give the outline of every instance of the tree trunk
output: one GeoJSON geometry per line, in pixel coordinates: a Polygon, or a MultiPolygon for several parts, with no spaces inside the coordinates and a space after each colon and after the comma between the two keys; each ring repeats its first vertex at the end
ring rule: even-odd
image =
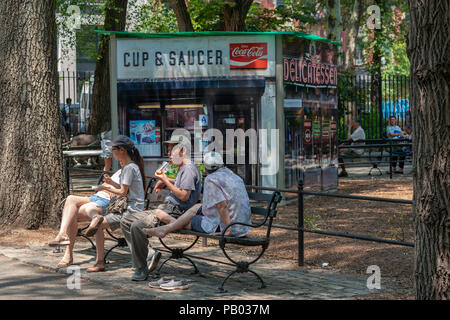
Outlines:
{"type": "MultiPolygon", "coordinates": [[[[109,63],[109,35],[103,35],[99,45],[98,54],[95,71],[94,80],[92,102],[90,113],[89,128],[89,132],[92,134],[97,134],[111,129],[110,90],[109,63]]],[[[124,31],[126,22],[126,12],[128,0],[108,0],[105,5],[105,15],[104,30],[113,31],[124,31]]]]}
{"type": "Polygon", "coordinates": [[[0,174],[1,178],[0,189],[0,226],[11,225],[23,226],[29,229],[36,229],[43,225],[47,226],[56,224],[56,208],[65,195],[65,185],[64,166],[61,145],[61,133],[59,125],[59,110],[57,98],[57,65],[56,40],[55,1],[29,0],[1,0],[0,5],[0,24],[2,28],[0,35],[0,174]]]}
{"type": "Polygon", "coordinates": [[[253,2],[252,0],[232,0],[226,1],[223,13],[223,19],[224,31],[246,31],[246,25],[245,20],[249,10],[253,2]]]}
{"type": "Polygon", "coordinates": [[[349,72],[354,72],[355,68],[355,59],[357,38],[363,12],[364,5],[362,0],[355,0],[352,11],[349,24],[348,31],[344,64],[344,69],[349,72]]]}
{"type": "Polygon", "coordinates": [[[414,204],[415,252],[415,290],[417,299],[450,299],[450,167],[449,163],[450,151],[450,82],[450,43],[448,38],[450,15],[450,4],[448,0],[431,0],[426,2],[410,0],[410,22],[407,51],[411,63],[410,76],[410,101],[413,125],[414,179],[414,204]]]}
{"type": "Polygon", "coordinates": [[[186,6],[185,0],[170,0],[169,2],[175,14],[177,20],[178,30],[180,32],[192,32],[194,31],[190,16],[186,6]]]}
{"type": "Polygon", "coordinates": [[[341,7],[340,0],[327,0],[327,22],[326,33],[327,31],[326,37],[334,41],[340,41],[341,37],[342,24],[341,11],[341,7]]]}

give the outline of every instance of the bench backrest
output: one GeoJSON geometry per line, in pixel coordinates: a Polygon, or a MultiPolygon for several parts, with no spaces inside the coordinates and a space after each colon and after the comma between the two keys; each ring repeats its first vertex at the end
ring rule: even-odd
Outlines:
{"type": "Polygon", "coordinates": [[[281,193],[277,191],[270,193],[264,193],[248,192],[248,196],[250,201],[252,215],[256,215],[257,217],[262,218],[257,224],[253,223],[254,227],[258,227],[267,224],[267,230],[266,237],[269,238],[273,219],[276,215],[276,208],[278,204],[282,199],[281,193]],[[252,201],[257,201],[260,203],[262,202],[264,206],[257,205],[253,202],[252,206],[252,201]]]}
{"type": "MultiPolygon", "coordinates": [[[[262,226],[267,223],[267,233],[266,237],[269,238],[273,219],[276,215],[276,208],[278,204],[282,199],[280,192],[276,191],[269,193],[264,193],[248,192],[248,196],[250,201],[251,213],[259,218],[257,223],[252,225],[256,227],[262,226]]],[[[157,181],[157,179],[153,177],[148,177],[148,182],[145,195],[145,210],[148,210],[150,205],[152,193],[157,181]]]]}

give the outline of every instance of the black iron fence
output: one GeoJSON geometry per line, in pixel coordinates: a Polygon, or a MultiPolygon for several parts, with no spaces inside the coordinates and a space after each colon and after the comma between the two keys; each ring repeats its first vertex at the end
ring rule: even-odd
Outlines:
{"type": "Polygon", "coordinates": [[[297,221],[297,227],[275,224],[271,225],[276,228],[298,231],[298,266],[304,266],[304,254],[305,250],[304,241],[304,232],[314,233],[338,237],[342,237],[360,240],[404,246],[410,247],[414,247],[414,243],[410,242],[392,240],[373,237],[369,235],[360,235],[329,231],[311,229],[305,228],[304,205],[304,195],[324,196],[327,197],[341,198],[364,201],[375,201],[399,204],[407,204],[412,205],[414,201],[410,200],[393,199],[362,196],[355,196],[336,193],[306,191],[302,188],[304,187],[303,180],[300,180],[297,189],[288,189],[272,188],[257,186],[245,186],[249,189],[275,191],[286,193],[296,193],[298,197],[297,210],[298,208],[297,221]]]}
{"type": "MultiPolygon", "coordinates": [[[[284,193],[292,193],[297,194],[297,226],[291,226],[276,224],[271,225],[275,228],[298,231],[298,265],[303,267],[305,250],[304,239],[304,233],[306,232],[338,237],[349,238],[359,240],[411,247],[414,247],[414,243],[410,242],[392,240],[373,237],[369,235],[359,235],[332,231],[328,231],[305,228],[304,203],[304,196],[307,195],[340,198],[362,201],[374,201],[398,204],[405,204],[412,205],[414,201],[410,200],[394,199],[374,197],[349,195],[336,193],[309,191],[304,190],[304,183],[301,179],[296,189],[286,189],[247,185],[247,189],[272,191],[276,191],[284,193]]],[[[90,189],[84,189],[70,190],[70,181],[72,177],[81,177],[80,173],[85,175],[90,178],[98,179],[104,171],[100,170],[73,168],[69,168],[69,163],[66,163],[66,168],[67,186],[69,193],[76,191],[78,192],[92,190],[90,189]],[[75,169],[80,172],[74,176],[73,174],[75,169]]],[[[100,183],[99,179],[96,183],[100,183]]]]}
{"type": "Polygon", "coordinates": [[[60,70],[58,79],[59,91],[59,96],[58,100],[60,109],[64,109],[66,114],[66,123],[65,128],[69,136],[75,136],[81,133],[86,133],[88,129],[89,117],[91,104],[94,79],[94,72],[83,72],[61,71],[60,70]],[[67,99],[71,99],[71,105],[67,105],[67,99]]]}
{"type": "Polygon", "coordinates": [[[338,134],[340,139],[347,139],[347,131],[353,117],[357,117],[361,119],[361,126],[365,131],[367,139],[379,139],[385,137],[386,127],[388,119],[392,115],[396,117],[400,127],[410,126],[409,101],[409,77],[401,75],[375,75],[371,74],[357,75],[340,74],[338,79],[339,111],[338,134]]]}

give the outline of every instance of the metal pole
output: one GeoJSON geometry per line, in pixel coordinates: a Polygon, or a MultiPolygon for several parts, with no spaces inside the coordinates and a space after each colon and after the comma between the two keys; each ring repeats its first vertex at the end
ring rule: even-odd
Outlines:
{"type": "Polygon", "coordinates": [[[379,118],[379,137],[382,138],[383,128],[383,122],[382,103],[383,98],[382,85],[382,76],[381,71],[378,75],[379,80],[378,83],[378,99],[377,104],[378,102],[379,118]]]}
{"type": "Polygon", "coordinates": [[[67,191],[69,195],[70,193],[70,174],[69,170],[70,162],[70,158],[68,157],[66,157],[65,162],[65,167],[66,179],[67,191]]]}
{"type": "Polygon", "coordinates": [[[390,162],[389,166],[390,170],[389,169],[390,175],[390,179],[392,179],[392,142],[389,138],[389,153],[390,157],[389,155],[390,162]]]}
{"type": "Polygon", "coordinates": [[[298,184],[298,229],[299,227],[298,234],[298,265],[300,266],[304,266],[304,230],[303,232],[304,224],[304,214],[303,195],[302,191],[304,186],[303,177],[300,177],[298,184]]]}

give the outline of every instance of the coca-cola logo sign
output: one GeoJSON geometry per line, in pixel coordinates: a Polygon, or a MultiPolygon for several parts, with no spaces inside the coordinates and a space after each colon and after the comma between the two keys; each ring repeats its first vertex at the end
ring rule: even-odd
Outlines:
{"type": "Polygon", "coordinates": [[[264,43],[230,43],[230,69],[267,69],[267,43],[263,42],[264,43]]]}

